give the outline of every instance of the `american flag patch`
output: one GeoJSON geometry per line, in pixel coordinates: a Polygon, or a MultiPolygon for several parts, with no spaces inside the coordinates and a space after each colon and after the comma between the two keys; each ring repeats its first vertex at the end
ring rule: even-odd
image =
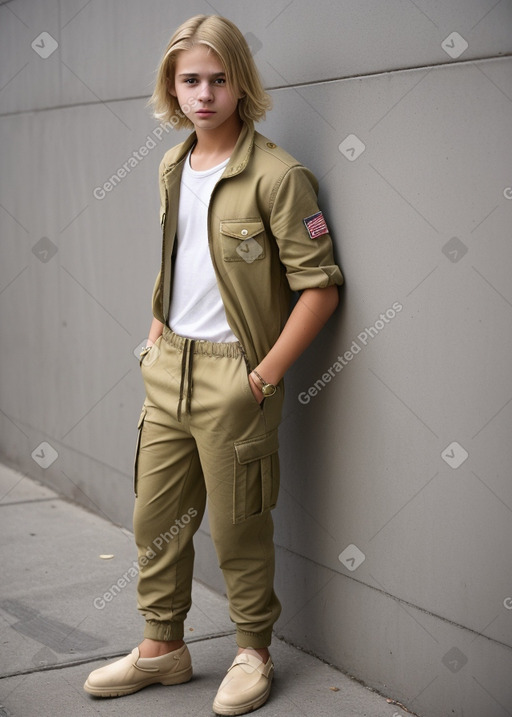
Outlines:
{"type": "Polygon", "coordinates": [[[311,239],[315,239],[325,234],[329,234],[329,231],[322,212],[319,212],[315,214],[303,219],[306,228],[311,239]]]}

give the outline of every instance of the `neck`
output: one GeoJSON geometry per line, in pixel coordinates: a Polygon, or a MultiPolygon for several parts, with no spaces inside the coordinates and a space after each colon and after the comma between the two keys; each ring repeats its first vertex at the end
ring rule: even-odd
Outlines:
{"type": "Polygon", "coordinates": [[[192,153],[199,157],[228,157],[232,152],[238,139],[243,123],[237,115],[233,115],[229,120],[219,127],[213,130],[209,130],[200,128],[196,128],[196,132],[197,142],[192,153]]]}

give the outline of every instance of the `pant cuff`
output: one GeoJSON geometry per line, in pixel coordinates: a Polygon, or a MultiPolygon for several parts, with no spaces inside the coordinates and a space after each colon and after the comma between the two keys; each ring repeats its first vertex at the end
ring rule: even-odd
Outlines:
{"type": "Polygon", "coordinates": [[[144,631],[144,638],[163,641],[182,640],[184,636],[184,627],[183,623],[165,623],[154,620],[147,620],[144,631]]]}
{"type": "Polygon", "coordinates": [[[267,647],[271,644],[272,634],[272,630],[268,630],[261,632],[252,632],[241,629],[237,627],[236,636],[236,641],[238,646],[243,648],[252,647],[258,649],[267,647]]]}

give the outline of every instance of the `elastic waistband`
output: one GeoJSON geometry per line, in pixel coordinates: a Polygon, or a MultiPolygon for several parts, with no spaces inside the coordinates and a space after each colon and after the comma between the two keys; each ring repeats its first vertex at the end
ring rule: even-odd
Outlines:
{"type": "Polygon", "coordinates": [[[187,350],[195,354],[219,357],[236,358],[245,356],[244,350],[239,342],[235,342],[217,343],[206,340],[198,339],[193,339],[179,335],[172,331],[168,326],[164,325],[163,330],[163,339],[169,344],[180,351],[187,350]]]}

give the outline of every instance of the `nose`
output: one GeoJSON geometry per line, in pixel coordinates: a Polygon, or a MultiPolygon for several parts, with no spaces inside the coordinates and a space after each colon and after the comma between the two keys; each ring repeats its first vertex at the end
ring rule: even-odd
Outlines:
{"type": "Polygon", "coordinates": [[[200,90],[198,96],[198,100],[205,102],[210,102],[213,98],[213,94],[211,86],[209,82],[203,82],[200,87],[200,90]]]}

